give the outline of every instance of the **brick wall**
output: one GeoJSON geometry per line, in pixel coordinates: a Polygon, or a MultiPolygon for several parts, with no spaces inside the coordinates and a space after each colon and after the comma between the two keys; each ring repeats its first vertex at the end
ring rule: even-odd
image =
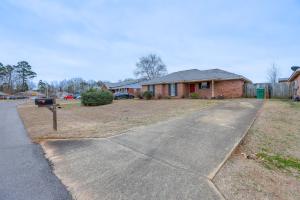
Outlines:
{"type": "Polygon", "coordinates": [[[155,97],[160,96],[158,95],[162,95],[163,91],[163,87],[162,84],[158,84],[156,85],[155,86],[155,97]]]}
{"type": "MultiPolygon", "coordinates": [[[[298,86],[297,95],[299,95],[300,97],[300,73],[295,79],[295,81],[297,81],[298,86]]],[[[297,86],[296,85],[296,87],[297,87],[297,86]]]]}
{"type": "MultiPolygon", "coordinates": [[[[238,98],[243,96],[244,85],[244,81],[240,80],[229,80],[227,81],[215,81],[214,85],[215,89],[215,97],[223,95],[226,98],[238,98]]],[[[189,84],[187,83],[178,83],[177,86],[177,96],[171,98],[176,98],[189,97],[189,84]]],[[[192,83],[195,84],[195,92],[199,93],[200,98],[211,98],[212,92],[212,85],[210,81],[210,88],[208,89],[199,89],[199,83],[192,83]]],[[[157,98],[160,93],[163,96],[169,96],[168,93],[168,84],[158,84],[156,85],[155,86],[155,95],[157,98]]],[[[148,87],[146,86],[142,86],[142,92],[147,91],[148,87]]]]}
{"type": "Polygon", "coordinates": [[[132,88],[128,88],[127,91],[128,93],[134,95],[135,94],[135,90],[132,88]]]}
{"type": "Polygon", "coordinates": [[[177,86],[177,96],[175,97],[179,98],[186,97],[188,96],[188,92],[187,88],[188,89],[186,85],[188,84],[182,83],[178,83],[177,86]]]}
{"type": "Polygon", "coordinates": [[[195,92],[198,93],[200,98],[211,98],[212,92],[211,86],[212,88],[211,81],[210,83],[210,88],[206,89],[199,89],[199,83],[195,83],[195,92]]]}
{"type": "Polygon", "coordinates": [[[215,82],[215,97],[219,96],[220,95],[224,96],[226,98],[236,98],[241,97],[243,96],[244,82],[245,81],[239,80],[230,80],[226,81],[223,81],[215,82]]]}
{"type": "Polygon", "coordinates": [[[148,86],[147,85],[143,85],[142,88],[142,93],[143,93],[148,90],[148,86]]]}
{"type": "MultiPolygon", "coordinates": [[[[168,96],[168,84],[156,84],[155,87],[155,97],[157,98],[159,95],[164,96],[168,96]]],[[[147,85],[143,85],[142,88],[142,92],[144,92],[148,90],[148,86],[147,85]]]]}
{"type": "Polygon", "coordinates": [[[168,96],[169,94],[169,90],[168,86],[169,88],[168,84],[163,84],[162,88],[163,86],[162,91],[162,96],[168,96]]]}

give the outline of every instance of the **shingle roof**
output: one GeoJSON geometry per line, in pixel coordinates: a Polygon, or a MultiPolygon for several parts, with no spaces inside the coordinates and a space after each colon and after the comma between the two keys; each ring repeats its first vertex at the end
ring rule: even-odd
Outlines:
{"type": "Polygon", "coordinates": [[[136,79],[138,80],[133,80],[123,81],[115,83],[106,82],[105,84],[109,89],[122,88],[141,88],[141,85],[143,81],[143,79],[136,79]]]}
{"type": "Polygon", "coordinates": [[[126,85],[115,87],[111,89],[117,88],[121,89],[122,88],[129,88],[138,89],[142,87],[142,86],[140,82],[138,83],[134,83],[126,85]]]}
{"type": "Polygon", "coordinates": [[[123,81],[115,83],[105,82],[105,85],[110,88],[119,87],[126,85],[132,84],[138,82],[137,80],[130,80],[128,81],[123,81]]]}
{"type": "Polygon", "coordinates": [[[186,82],[193,81],[200,81],[219,80],[230,80],[241,79],[246,81],[247,82],[251,82],[251,81],[243,76],[239,75],[233,73],[218,69],[202,70],[194,69],[190,69],[192,70],[187,70],[175,72],[162,77],[156,78],[143,83],[143,85],[157,84],[162,83],[186,82]]]}
{"type": "Polygon", "coordinates": [[[289,78],[278,78],[278,82],[284,82],[288,81],[289,78]]]}
{"type": "Polygon", "coordinates": [[[290,77],[288,81],[293,81],[300,73],[300,68],[296,70],[295,70],[291,76],[290,77]]]}
{"type": "Polygon", "coordinates": [[[0,91],[0,96],[8,96],[8,94],[0,91]]]}

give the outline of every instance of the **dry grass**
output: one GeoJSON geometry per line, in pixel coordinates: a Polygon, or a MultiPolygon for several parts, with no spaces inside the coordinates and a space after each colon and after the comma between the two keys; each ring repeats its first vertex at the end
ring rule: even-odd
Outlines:
{"type": "Polygon", "coordinates": [[[235,153],[228,161],[214,179],[214,182],[227,199],[264,199],[285,200],[300,199],[300,170],[299,166],[300,160],[300,104],[287,101],[274,100],[267,101],[263,107],[262,112],[250,130],[244,142],[235,153]],[[258,153],[259,157],[253,160],[244,158],[241,153],[251,154],[258,153]]]}
{"type": "Polygon", "coordinates": [[[176,117],[187,114],[217,103],[217,101],[205,100],[180,99],[178,100],[152,100],[148,101],[140,100],[124,100],[114,101],[113,104],[95,107],[85,107],[80,105],[80,102],[76,101],[72,101],[68,102],[64,101],[57,102],[62,105],[62,109],[58,109],[58,131],[56,134],[52,129],[52,114],[47,108],[38,108],[31,104],[27,104],[19,106],[18,110],[30,136],[34,141],[38,141],[42,139],[57,138],[70,138],[93,137],[104,137],[120,133],[134,127],[146,125],[168,119],[172,117],[176,117]]]}

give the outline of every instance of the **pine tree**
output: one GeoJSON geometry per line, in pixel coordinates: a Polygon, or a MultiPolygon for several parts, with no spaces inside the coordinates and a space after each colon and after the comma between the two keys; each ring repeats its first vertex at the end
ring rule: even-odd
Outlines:
{"type": "Polygon", "coordinates": [[[28,80],[33,78],[36,77],[37,74],[31,69],[32,67],[25,61],[20,61],[22,62],[18,62],[17,66],[15,66],[17,75],[20,79],[21,81],[21,88],[20,88],[23,92],[27,90],[28,88],[27,82],[28,80]]]}

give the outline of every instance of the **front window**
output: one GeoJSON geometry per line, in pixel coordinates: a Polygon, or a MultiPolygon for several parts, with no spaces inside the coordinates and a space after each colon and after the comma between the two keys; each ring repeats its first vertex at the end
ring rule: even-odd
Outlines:
{"type": "Polygon", "coordinates": [[[210,87],[210,82],[203,82],[199,83],[199,89],[209,89],[210,87]]]}
{"type": "Polygon", "coordinates": [[[171,83],[173,84],[170,84],[170,96],[176,96],[176,87],[175,83],[171,83]]]}
{"type": "Polygon", "coordinates": [[[148,85],[148,91],[149,91],[153,94],[151,95],[155,95],[155,85],[148,85]]]}

